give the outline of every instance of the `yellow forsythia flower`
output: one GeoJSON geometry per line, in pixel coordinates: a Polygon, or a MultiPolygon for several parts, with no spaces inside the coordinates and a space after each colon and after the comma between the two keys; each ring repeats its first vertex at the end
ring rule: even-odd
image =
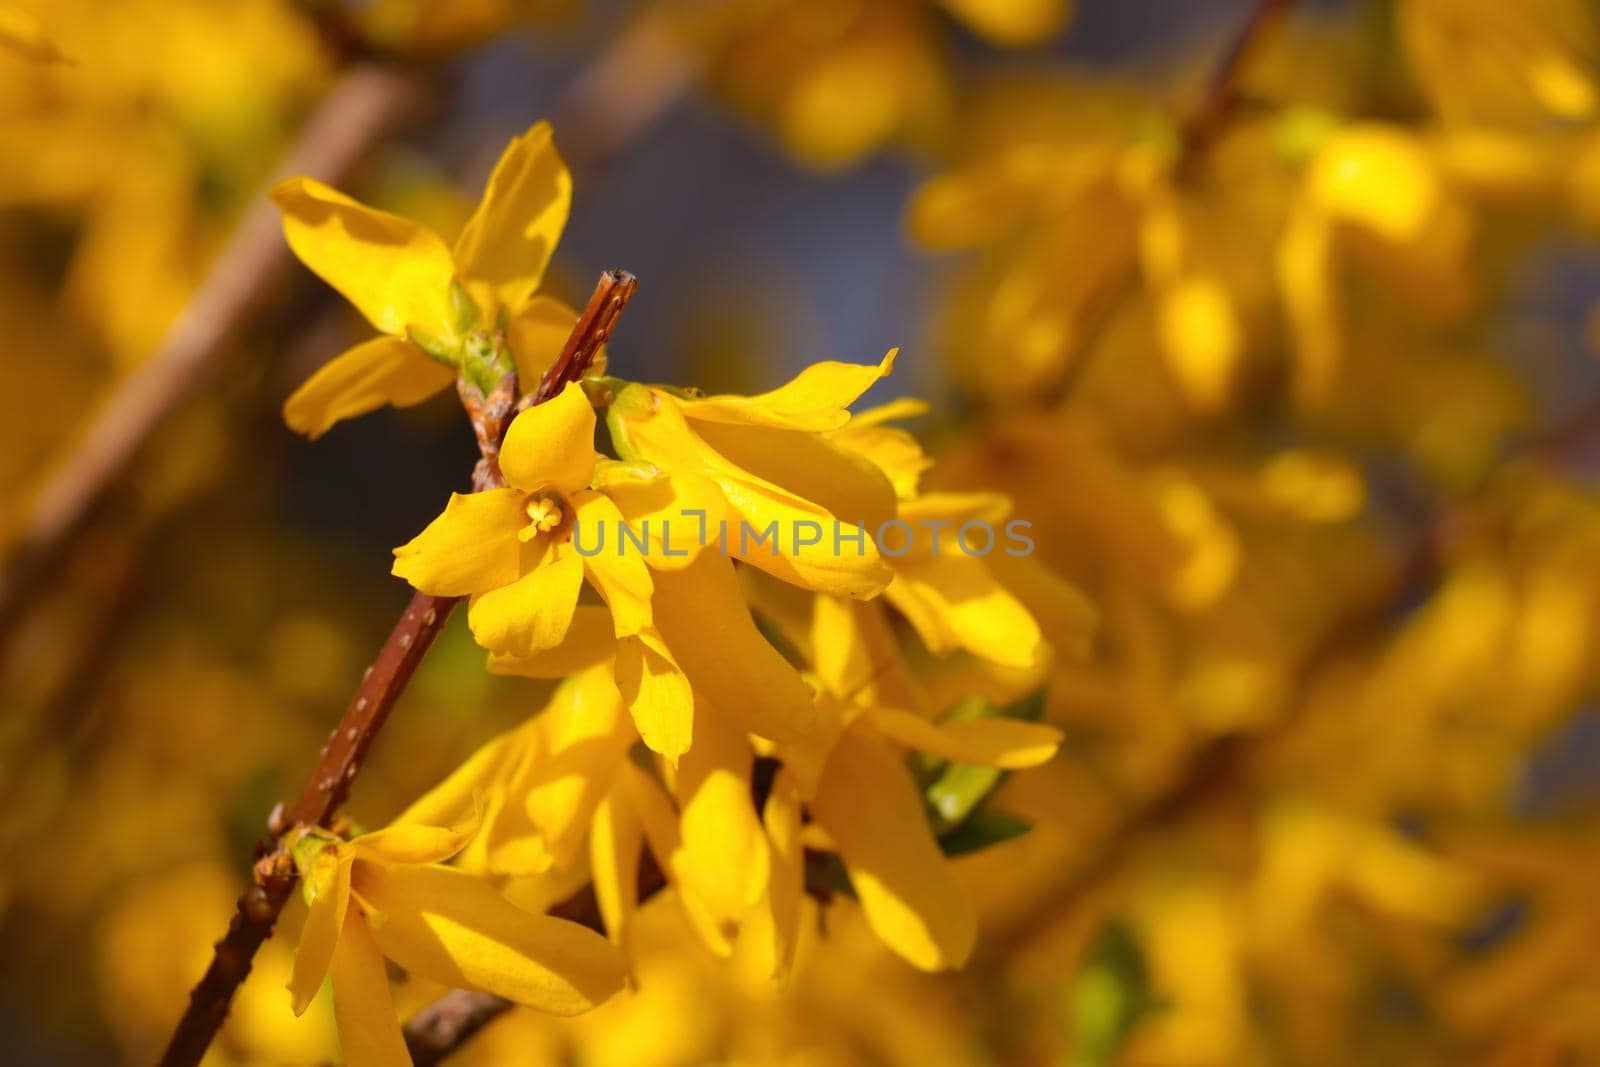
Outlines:
{"type": "Polygon", "coordinates": [[[462,848],[472,829],[399,825],[342,842],[303,837],[296,848],[303,856],[303,891],[309,906],[289,987],[297,1015],[305,1010],[329,973],[332,977],[334,1009],[346,1063],[354,1067],[389,1067],[409,1060],[392,999],[384,959],[391,959],[414,975],[453,987],[488,991],[553,1014],[572,1015],[592,1009],[623,987],[625,970],[621,955],[599,935],[573,922],[523,911],[509,902],[487,881],[440,863],[462,848]]]}
{"type": "Polygon", "coordinates": [[[419,403],[450,384],[461,348],[477,330],[503,330],[522,380],[531,384],[564,343],[576,314],[560,301],[536,293],[569,214],[571,179],[553,144],[549,125],[541,122],[510,143],[491,176],[480,203],[451,248],[425,226],[361,204],[319,182],[303,177],[283,181],[272,193],[284,216],[285,235],[296,256],[349,300],[384,336],[353,347],[321,368],[288,399],[284,416],[291,428],[315,438],[341,420],[387,405],[404,406],[419,403]]]}
{"type": "Polygon", "coordinates": [[[444,512],[413,540],[395,551],[394,573],[421,591],[440,596],[471,596],[468,618],[475,640],[492,652],[525,658],[561,646],[572,625],[585,578],[609,607],[616,644],[617,674],[646,742],[673,759],[687,747],[691,695],[651,618],[652,580],[643,553],[628,554],[621,549],[579,552],[572,538],[580,523],[594,537],[619,537],[624,515],[607,492],[589,488],[596,474],[595,415],[581,385],[571,382],[558,397],[517,415],[507,432],[498,460],[508,486],[472,494],[454,494],[444,512]]]}

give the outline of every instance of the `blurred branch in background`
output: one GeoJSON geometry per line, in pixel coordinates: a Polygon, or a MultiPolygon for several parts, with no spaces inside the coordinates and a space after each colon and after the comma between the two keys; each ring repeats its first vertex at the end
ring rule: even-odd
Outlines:
{"type": "MultiPolygon", "coordinates": [[[[265,196],[255,198],[203,283],[155,353],[117,385],[77,445],[40,490],[0,579],[0,648],[4,648],[31,605],[95,515],[139,458],[141,450],[173,410],[207,383],[232,350],[239,336],[281,283],[291,261],[275,207],[265,196]]],[[[330,183],[343,179],[387,132],[421,105],[426,81],[419,74],[376,65],[360,65],[345,74],[311,118],[300,141],[285,160],[279,175],[305,174],[330,183]]]]}
{"type": "MultiPolygon", "coordinates": [[[[1225,131],[1240,107],[1242,82],[1252,61],[1259,55],[1268,38],[1280,28],[1296,0],[1257,0],[1213,71],[1200,99],[1184,115],[1178,126],[1179,141],[1173,165],[1174,176],[1179,182],[1191,179],[1195,168],[1225,131]]],[[[1059,406],[1077,389],[1108,326],[1136,290],[1139,277],[1136,263],[1130,260],[1108,274],[1085,304],[1081,329],[1056,382],[1039,394],[1045,406],[1059,406]]]]}

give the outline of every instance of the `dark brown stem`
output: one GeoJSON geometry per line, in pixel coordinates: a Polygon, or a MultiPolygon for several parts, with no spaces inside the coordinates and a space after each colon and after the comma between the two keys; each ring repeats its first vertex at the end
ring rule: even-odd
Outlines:
{"type": "Polygon", "coordinates": [[[1189,112],[1181,126],[1180,173],[1185,171],[1208,151],[1230,123],[1239,108],[1243,76],[1264,43],[1288,14],[1295,0],[1256,0],[1254,7],[1213,72],[1199,104],[1189,112]]]}
{"type": "MultiPolygon", "coordinates": [[[[1212,73],[1202,97],[1179,123],[1179,145],[1173,173],[1180,179],[1187,179],[1229,126],[1238,111],[1244,74],[1273,30],[1283,21],[1295,0],[1258,0],[1212,73]]],[[[1087,302],[1075,343],[1071,346],[1060,377],[1043,393],[1046,406],[1057,406],[1075,392],[1088,368],[1093,353],[1118,312],[1136,289],[1138,278],[1136,260],[1130,255],[1113,267],[1087,302]]]]}
{"type": "MultiPolygon", "coordinates": [[[[388,715],[459,599],[415,594],[370,667],[292,808],[274,810],[267,826],[275,841],[259,846],[253,884],[241,898],[226,935],[217,944],[211,964],[193,992],[161,1062],[162,1067],[194,1067],[199,1064],[228,1011],[234,992],[249,974],[254,955],[269,935],[296,882],[296,871],[283,843],[295,827],[330,825],[388,715]]],[[[567,360],[564,373],[582,375],[599,344],[598,331],[609,332],[636,284],[630,274],[610,271],[603,275],[589,306],[608,309],[605,314],[586,314],[575,325],[564,350],[579,354],[567,360]]],[[[478,490],[504,485],[493,462],[503,430],[507,405],[492,405],[470,411],[479,437],[491,439],[496,449],[483,457],[491,472],[474,477],[478,490]]],[[[537,396],[554,396],[566,383],[565,377],[548,377],[549,389],[542,386],[537,396]]]]}
{"type": "MultiPolygon", "coordinates": [[[[205,384],[286,271],[292,258],[282,237],[278,211],[267,197],[258,197],[240,221],[203,282],[155,352],[116,386],[97,412],[81,440],[38,491],[0,579],[0,648],[113,489],[122,482],[141,450],[170,411],[205,384]]],[[[347,72],[315,112],[300,140],[283,163],[281,174],[304,174],[335,184],[345,177],[387,130],[418,105],[424,91],[417,75],[364,64],[347,72]]]]}

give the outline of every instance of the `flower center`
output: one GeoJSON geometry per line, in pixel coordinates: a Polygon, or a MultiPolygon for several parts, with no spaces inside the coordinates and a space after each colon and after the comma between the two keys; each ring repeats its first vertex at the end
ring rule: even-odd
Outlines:
{"type": "Polygon", "coordinates": [[[563,503],[559,496],[545,492],[538,492],[530,495],[524,507],[529,522],[519,533],[519,539],[525,542],[529,541],[560,526],[564,517],[563,503]]]}

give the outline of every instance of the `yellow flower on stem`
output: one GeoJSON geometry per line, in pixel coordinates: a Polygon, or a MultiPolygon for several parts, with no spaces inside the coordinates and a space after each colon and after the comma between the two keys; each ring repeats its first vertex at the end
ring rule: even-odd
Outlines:
{"type": "Polygon", "coordinates": [[[441,864],[465,844],[474,828],[447,829],[416,825],[399,825],[344,841],[306,835],[294,846],[309,910],[300,938],[290,985],[295,1013],[303,1012],[331,973],[335,1016],[347,1065],[387,1067],[410,1062],[390,992],[384,959],[390,959],[410,973],[451,987],[482,990],[556,1015],[576,1015],[599,1005],[622,987],[626,973],[622,957],[605,939],[577,923],[523,911],[504,899],[486,880],[441,864]]]}
{"type": "Polygon", "coordinates": [[[923,799],[903,757],[908,748],[954,763],[1016,769],[1037,766],[1054,756],[1062,734],[1048,725],[1007,719],[936,722],[917,713],[861,700],[856,695],[871,678],[853,651],[862,642],[854,604],[821,596],[812,628],[819,676],[826,691],[818,696],[818,710],[845,723],[825,764],[809,809],[828,846],[839,853],[871,928],[884,943],[915,966],[930,971],[959,968],[967,961],[977,934],[973,908],[932,831],[923,799]]]}
{"type": "Polygon", "coordinates": [[[498,460],[507,487],[452,497],[443,513],[409,543],[396,549],[393,572],[419,590],[437,596],[471,596],[467,620],[477,642],[494,653],[527,658],[562,645],[573,624],[582,585],[586,579],[608,606],[615,647],[615,677],[646,743],[672,760],[687,748],[693,711],[691,694],[651,619],[653,583],[642,552],[629,552],[619,541],[624,520],[618,505],[606,493],[588,487],[596,477],[595,416],[581,384],[569,383],[561,394],[516,416],[506,434],[498,460]],[[578,529],[587,531],[582,546],[573,540],[578,529]]]}
{"type": "Polygon", "coordinates": [[[451,248],[426,226],[364,205],[315,180],[298,176],[282,182],[271,192],[283,214],[286,240],[300,260],[348,299],[383,336],[355,346],[322,367],[291,396],[284,407],[289,427],[315,438],[340,421],[386,405],[416,405],[451,384],[459,370],[471,378],[480,365],[497,372],[492,380],[473,382],[486,394],[513,362],[525,389],[531,389],[564,341],[577,314],[560,300],[535,294],[569,215],[571,179],[553,144],[549,125],[541,122],[511,142],[492,173],[480,203],[451,248]]]}

